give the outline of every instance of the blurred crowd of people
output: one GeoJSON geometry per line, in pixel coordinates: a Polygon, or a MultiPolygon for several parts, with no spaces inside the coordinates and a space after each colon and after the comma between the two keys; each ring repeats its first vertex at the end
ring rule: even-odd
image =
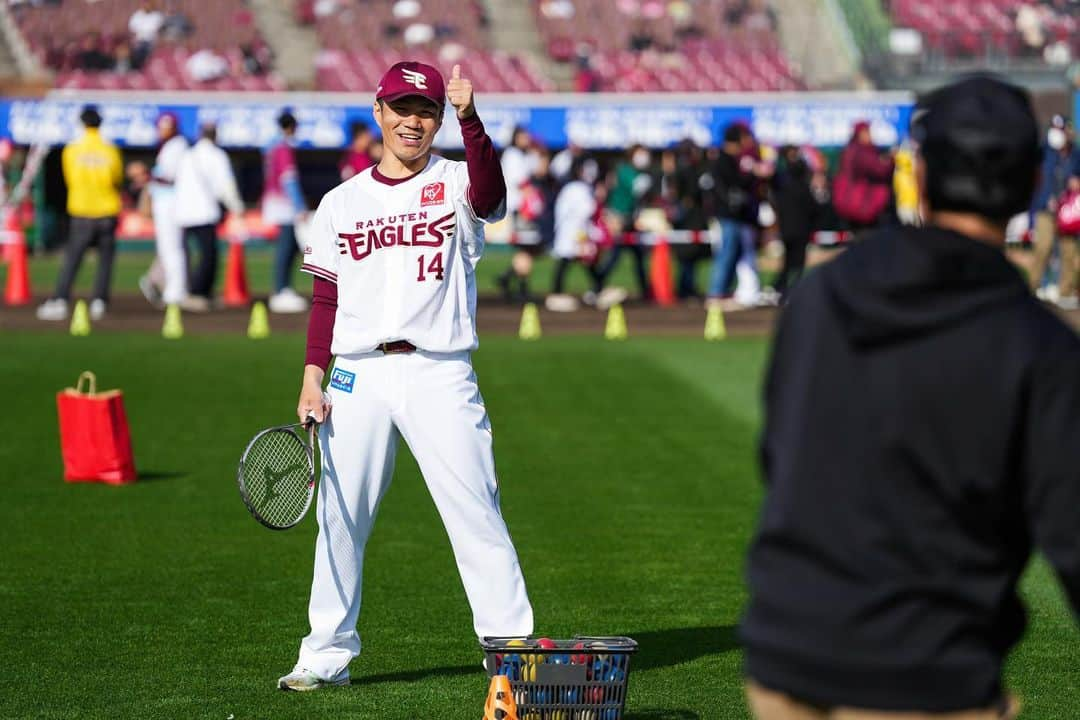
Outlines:
{"type": "MultiPolygon", "coordinates": [[[[470,0],[460,3],[459,13],[451,17],[432,18],[425,14],[421,0],[395,0],[390,9],[391,18],[382,25],[381,32],[383,38],[391,44],[413,47],[452,42],[459,36],[459,23],[468,22],[480,28],[486,28],[491,24],[486,8],[482,0],[470,0]]],[[[313,25],[324,19],[342,18],[353,13],[367,13],[370,0],[299,0],[295,6],[295,17],[300,25],[313,25]]]]}
{"type": "MultiPolygon", "coordinates": [[[[84,133],[64,147],[61,154],[64,213],[39,202],[39,216],[63,216],[40,224],[39,232],[63,235],[64,256],[54,292],[37,310],[38,319],[61,322],[70,316],[72,285],[86,252],[93,246],[99,253],[98,271],[89,308],[91,319],[100,319],[108,310],[119,215],[126,206],[152,223],[156,256],[138,282],[139,290],[154,307],[175,305],[189,312],[208,312],[218,307],[215,286],[219,271],[219,241],[224,238],[241,244],[248,236],[245,208],[230,158],[218,144],[215,124],[203,123],[193,144],[181,134],[177,117],[166,111],[157,120],[159,144],[152,164],[133,160],[124,169],[118,148],[101,136],[102,117],[96,107],[88,105],[80,115],[84,133]],[[231,237],[218,237],[223,226],[231,237]]],[[[276,237],[269,311],[277,313],[306,312],[309,301],[293,288],[293,274],[310,217],[295,153],[297,118],[285,110],[277,118],[279,133],[262,151],[263,181],[259,204],[263,223],[275,227],[276,237]]],[[[338,167],[342,182],[378,162],[382,148],[363,121],[352,126],[352,140],[338,167]]],[[[52,246],[42,238],[44,248],[52,246]]]]}
{"type": "MultiPolygon", "coordinates": [[[[831,162],[820,149],[808,146],[772,147],[759,143],[749,125],[738,121],[726,127],[719,147],[701,147],[689,139],[660,151],[635,144],[614,163],[572,144],[554,155],[523,128],[517,128],[501,159],[508,186],[508,215],[516,251],[498,281],[506,300],[524,301],[533,296],[533,258],[546,253],[557,259],[546,298],[548,309],[571,312],[582,303],[603,308],[631,296],[643,302],[653,299],[649,267],[652,244],[660,237],[669,238],[677,269],[673,292],[681,301],[703,301],[729,310],[781,303],[805,270],[807,249],[814,242],[829,248],[879,226],[920,223],[914,150],[909,141],[889,149],[874,145],[870,122],[856,122],[849,142],[831,162]],[[576,265],[586,274],[589,289],[580,299],[566,293],[566,275],[576,265]],[[784,260],[766,285],[757,264],[764,249],[780,255],[784,260]],[[632,265],[633,289],[613,285],[613,272],[625,256],[632,265]],[[697,271],[702,263],[708,264],[707,274],[697,271]]],[[[1042,180],[1030,212],[1015,220],[1014,240],[1027,236],[1033,248],[1030,276],[1033,291],[1067,309],[1077,306],[1077,232],[1068,223],[1072,211],[1080,224],[1080,152],[1075,146],[1071,122],[1055,115],[1045,138],[1042,180]]]]}
{"type": "MultiPolygon", "coordinates": [[[[59,72],[79,71],[124,73],[137,72],[143,69],[157,47],[164,45],[183,48],[187,51],[184,70],[192,79],[205,82],[229,75],[263,75],[270,71],[273,63],[272,50],[262,41],[240,44],[238,56],[232,57],[198,44],[195,22],[176,0],[164,0],[162,6],[152,0],[145,0],[129,17],[126,33],[109,33],[90,28],[78,38],[66,38],[47,33],[41,37],[45,66],[51,70],[59,72]]],[[[61,5],[63,0],[48,2],[24,1],[11,4],[46,5],[61,5]]]]}
{"type": "MultiPolygon", "coordinates": [[[[805,272],[808,246],[815,245],[825,252],[880,226],[920,223],[915,155],[909,141],[891,149],[875,146],[869,122],[855,123],[849,143],[831,158],[811,145],[772,147],[758,141],[748,123],[738,121],[724,128],[721,144],[704,148],[689,139],[660,150],[635,144],[619,156],[591,152],[573,143],[554,153],[519,126],[500,157],[508,189],[505,234],[514,249],[496,282],[505,300],[518,303],[542,298],[551,311],[572,311],[583,305],[603,309],[628,299],[654,301],[652,262],[657,242],[667,241],[675,269],[671,290],[677,300],[733,310],[782,303],[805,272]],[[541,255],[554,258],[549,277],[535,278],[534,263],[541,255]],[[579,295],[569,291],[568,277],[582,273],[587,290],[579,295]]],[[[67,256],[53,298],[43,307],[42,318],[66,318],[71,280],[86,249],[95,244],[110,259],[115,242],[115,220],[122,204],[153,220],[157,259],[138,285],[149,301],[203,313],[215,307],[214,283],[218,273],[218,229],[228,215],[232,234],[245,236],[244,208],[229,158],[216,144],[215,127],[205,125],[192,145],[178,131],[176,118],[166,112],[158,121],[160,141],[154,163],[129,162],[123,177],[105,171],[79,172],[73,159],[63,160],[65,210],[54,214],[87,219],[65,227],[35,193],[43,246],[56,247],[46,236],[64,236],[67,256]],[[101,186],[87,194],[78,189],[88,184],[101,186]],[[111,200],[124,190],[130,197],[111,200]]],[[[1034,293],[1067,309],[1076,307],[1080,252],[1080,155],[1069,119],[1055,115],[1044,136],[1041,180],[1029,211],[1010,224],[1011,239],[1029,238],[1028,275],[1034,293]]],[[[263,151],[261,205],[263,223],[277,228],[270,311],[303,312],[308,302],[292,288],[292,270],[308,217],[295,150],[296,118],[286,112],[279,117],[280,136],[263,151]]],[[[364,122],[356,122],[335,174],[342,182],[380,161],[381,143],[364,122]]],[[[64,156],[98,152],[101,167],[113,168],[112,153],[99,135],[100,115],[84,113],[85,135],[64,156]]],[[[104,274],[95,290],[96,314],[107,309],[109,276],[104,274]]],[[[40,173],[46,184],[59,173],[40,173]]]]}
{"type": "Polygon", "coordinates": [[[1066,64],[1071,57],[1070,38],[1057,37],[1056,28],[1064,18],[1080,18],[1080,3],[1075,0],[1028,0],[1017,7],[1015,13],[1015,28],[1023,43],[1022,48],[1027,54],[1042,56],[1050,64],[1066,64]]]}
{"type": "Polygon", "coordinates": [[[551,310],[574,310],[579,301],[565,293],[565,275],[573,265],[580,265],[588,275],[590,288],[581,301],[602,307],[624,300],[629,291],[611,285],[612,273],[625,255],[633,265],[634,297],[645,302],[653,297],[648,266],[651,248],[640,240],[644,237],[670,237],[678,269],[674,292],[680,300],[704,300],[742,307],[776,303],[801,274],[810,233],[828,211],[829,195],[825,158],[814,148],[783,147],[779,152],[759,144],[748,124],[736,123],[727,127],[721,147],[702,147],[689,140],[658,151],[637,144],[627,149],[624,158],[609,164],[574,144],[553,155],[520,127],[502,157],[508,188],[508,210],[518,250],[499,282],[508,299],[524,300],[530,296],[531,257],[548,251],[557,259],[547,304],[551,310]],[[757,251],[766,230],[779,236],[788,252],[777,288],[762,288],[756,267],[757,251]],[[707,283],[699,283],[697,268],[703,262],[711,263],[707,283]]]}
{"type": "MultiPolygon", "coordinates": [[[[622,0],[616,3],[616,8],[632,22],[632,28],[624,48],[638,56],[643,71],[681,65],[683,61],[680,49],[685,41],[704,38],[713,34],[713,29],[702,27],[692,0],[622,0]],[[670,20],[670,32],[658,32],[658,21],[670,20]]],[[[769,0],[732,0],[723,11],[723,31],[727,41],[735,45],[763,40],[767,43],[773,42],[778,28],[778,17],[769,0]]],[[[573,87],[575,92],[599,92],[602,88],[602,79],[594,67],[593,55],[595,48],[586,41],[574,46],[574,64],[573,87]]],[[[546,18],[560,20],[572,20],[577,16],[577,10],[573,0],[546,0],[538,6],[539,13],[546,18]]]]}

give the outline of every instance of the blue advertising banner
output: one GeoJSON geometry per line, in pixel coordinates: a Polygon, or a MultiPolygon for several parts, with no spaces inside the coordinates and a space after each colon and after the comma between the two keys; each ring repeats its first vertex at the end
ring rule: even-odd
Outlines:
{"type": "MultiPolygon", "coordinates": [[[[907,136],[913,99],[905,93],[844,94],[795,93],[744,95],[479,95],[478,108],[490,135],[500,147],[508,143],[514,128],[521,125],[551,148],[561,148],[572,142],[590,149],[622,149],[634,143],[663,148],[688,138],[700,145],[719,145],[725,127],[736,120],[749,124],[762,142],[777,145],[785,143],[836,146],[846,143],[855,120],[870,120],[875,144],[895,145],[907,136]]],[[[78,97],[58,91],[43,99],[0,99],[0,136],[11,137],[17,144],[64,143],[78,134],[78,113],[87,102],[98,104],[104,118],[102,133],[124,147],[150,147],[156,143],[155,120],[161,112],[174,112],[186,137],[195,137],[202,123],[216,123],[219,142],[227,148],[265,147],[277,132],[276,117],[288,107],[299,119],[297,138],[300,148],[337,149],[347,144],[351,122],[362,120],[374,126],[370,101],[357,94],[203,94],[149,93],[129,94],[80,92],[78,97]]],[[[435,146],[446,149],[461,148],[461,139],[455,116],[449,111],[435,146]]]]}

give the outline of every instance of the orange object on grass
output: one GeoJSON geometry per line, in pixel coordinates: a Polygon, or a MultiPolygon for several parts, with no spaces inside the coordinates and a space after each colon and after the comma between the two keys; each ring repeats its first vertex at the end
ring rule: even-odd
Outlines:
{"type": "Polygon", "coordinates": [[[26,241],[17,212],[9,211],[5,219],[5,232],[6,236],[4,247],[8,265],[4,299],[5,303],[12,306],[28,304],[31,300],[31,294],[28,270],[28,261],[26,241]]]}
{"type": "Polygon", "coordinates": [[[672,306],[675,302],[675,296],[673,287],[671,257],[671,250],[666,238],[661,238],[653,250],[650,266],[650,282],[655,300],[661,306],[672,306]]]}
{"type": "Polygon", "coordinates": [[[231,307],[245,307],[250,303],[251,298],[246,277],[244,254],[244,246],[242,242],[230,242],[228,255],[226,260],[225,283],[222,300],[225,305],[231,307]]]}
{"type": "Polygon", "coordinates": [[[485,704],[483,720],[518,720],[517,710],[509,680],[505,675],[496,675],[491,678],[487,700],[485,704]]]}

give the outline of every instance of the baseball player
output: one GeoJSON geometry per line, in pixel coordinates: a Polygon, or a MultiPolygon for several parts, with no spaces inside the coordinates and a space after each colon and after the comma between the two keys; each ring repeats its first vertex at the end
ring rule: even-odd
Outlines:
{"type": "Polygon", "coordinates": [[[483,225],[504,217],[506,188],[495,150],[474,108],[472,86],[455,64],[448,86],[437,69],[414,61],[393,65],[380,81],[373,110],[386,150],[378,165],[360,172],[325,195],[314,216],[302,269],[315,276],[306,361],[297,411],[302,420],[311,412],[321,422],[322,477],[317,502],[318,533],[309,610],[310,634],[302,640],[296,668],[277,682],[281,689],[303,691],[349,683],[348,664],[362,649],[356,626],[360,608],[363,553],[378,506],[391,480],[399,434],[409,444],[446,528],[471,608],[476,635],[526,636],[533,631],[533,615],[517,556],[500,511],[490,423],[471,364],[471,351],[477,347],[475,266],[485,246],[483,225]],[[459,120],[465,146],[465,162],[451,162],[430,152],[443,119],[445,98],[449,98],[459,120]],[[326,396],[321,385],[332,355],[336,358],[326,396]]]}

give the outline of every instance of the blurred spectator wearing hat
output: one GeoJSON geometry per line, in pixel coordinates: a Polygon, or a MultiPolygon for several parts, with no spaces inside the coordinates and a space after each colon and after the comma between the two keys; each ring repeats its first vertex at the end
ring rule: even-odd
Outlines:
{"type": "Polygon", "coordinates": [[[1027,92],[990,76],[976,75],[921,99],[913,123],[924,225],[881,228],[800,282],[780,318],[765,383],[765,419],[760,456],[767,492],[747,566],[751,598],[741,626],[749,706],[758,720],[925,718],[991,720],[1016,717],[1017,706],[1001,683],[1005,656],[1023,635],[1026,617],[1017,586],[1036,545],[1059,575],[1073,610],[1080,613],[1080,536],[1075,527],[1080,500],[1080,336],[1031,296],[1022,275],[1003,255],[1008,219],[1029,206],[1039,168],[1038,128],[1027,92]]]}
{"type": "Polygon", "coordinates": [[[264,151],[264,187],[261,201],[263,220],[267,224],[276,226],[278,231],[273,272],[273,292],[267,304],[272,313],[299,313],[307,310],[307,301],[290,286],[294,262],[299,253],[296,229],[296,224],[306,222],[308,212],[301,186],[294,148],[297,123],[295,116],[289,111],[283,111],[276,121],[281,132],[264,151]]]}
{"type": "Polygon", "coordinates": [[[1080,191],[1080,148],[1075,148],[1073,127],[1064,116],[1056,115],[1052,119],[1043,144],[1040,182],[1030,207],[1033,245],[1033,255],[1029,278],[1030,287],[1042,298],[1056,302],[1068,309],[1075,309],[1077,305],[1076,289],[1077,236],[1059,236],[1057,217],[1061,201],[1067,193],[1080,191]],[[1058,288],[1044,287],[1048,267],[1055,245],[1059,248],[1060,269],[1058,288]]]}
{"type": "Polygon", "coordinates": [[[199,261],[190,274],[190,293],[184,306],[189,311],[202,312],[210,310],[218,265],[218,247],[217,226],[223,218],[222,205],[228,210],[242,227],[244,210],[230,160],[224,151],[216,143],[216,125],[210,123],[202,125],[200,137],[181,159],[176,178],[176,219],[185,240],[193,239],[198,249],[199,261]]]}
{"type": "Polygon", "coordinates": [[[37,317],[42,320],[61,321],[68,318],[72,287],[86,250],[95,245],[99,254],[97,271],[89,310],[92,319],[97,320],[105,314],[109,298],[115,250],[117,219],[121,207],[120,188],[123,181],[123,170],[120,153],[116,146],[101,136],[102,117],[95,106],[86,106],[79,116],[84,128],[82,136],[67,145],[62,152],[63,175],[68,188],[67,209],[70,216],[70,233],[64,259],[53,296],[37,309],[37,317]]]}

